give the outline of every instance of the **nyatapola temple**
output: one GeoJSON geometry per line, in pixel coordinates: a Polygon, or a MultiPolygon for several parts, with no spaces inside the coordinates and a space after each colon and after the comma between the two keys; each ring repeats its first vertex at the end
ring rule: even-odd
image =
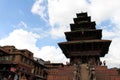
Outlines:
{"type": "Polygon", "coordinates": [[[103,65],[101,61],[100,62],[100,57],[104,57],[108,52],[111,41],[112,40],[102,40],[102,30],[100,29],[96,29],[96,24],[95,22],[91,22],[91,17],[86,14],[88,13],[78,13],[76,18],[72,19],[74,20],[74,23],[69,25],[71,30],[70,32],[65,32],[65,34],[67,42],[62,42],[58,43],[59,47],[63,50],[62,51],[66,57],[70,59],[70,63],[66,65],[59,64],[57,63],[49,64],[48,74],[48,80],[120,80],[119,69],[116,68],[108,69],[106,65],[106,63],[104,60],[103,65]]]}

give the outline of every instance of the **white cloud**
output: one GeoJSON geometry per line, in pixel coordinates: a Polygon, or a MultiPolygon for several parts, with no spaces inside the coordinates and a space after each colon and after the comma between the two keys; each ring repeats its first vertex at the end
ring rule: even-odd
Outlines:
{"type": "Polygon", "coordinates": [[[89,5],[91,15],[94,19],[96,21],[99,23],[102,21],[106,20],[104,19],[108,19],[112,18],[112,17],[116,12],[116,11],[120,10],[118,9],[120,6],[120,1],[116,0],[110,0],[112,1],[106,0],[91,0],[91,2],[90,7],[89,5]]]}
{"type": "Polygon", "coordinates": [[[13,45],[17,48],[20,49],[27,49],[34,53],[34,57],[37,57],[41,58],[45,60],[50,60],[52,62],[61,62],[66,63],[64,62],[68,61],[62,53],[60,49],[55,47],[56,46],[43,46],[41,49],[36,46],[37,40],[37,39],[41,37],[41,36],[38,35],[38,34],[31,32],[26,31],[22,29],[17,29],[15,30],[9,34],[9,36],[0,40],[0,45],[3,46],[9,45],[13,45]]]}
{"type": "MultiPolygon", "coordinates": [[[[80,0],[75,1],[73,0],[48,0],[48,5],[40,5],[45,2],[43,1],[45,0],[36,0],[36,1],[33,6],[31,10],[33,14],[34,13],[35,13],[41,17],[44,15],[42,14],[46,15],[45,10],[47,9],[44,9],[48,7],[48,12],[47,10],[49,18],[49,23],[51,26],[51,30],[50,32],[51,36],[60,37],[61,37],[58,32],[61,32],[62,35],[64,32],[64,31],[68,31],[69,29],[65,27],[70,25],[68,24],[73,22],[73,19],[71,18],[76,17],[75,13],[77,12],[84,11],[88,8],[86,8],[88,4],[88,2],[87,4],[85,0],[80,1],[80,0]],[[66,28],[59,28],[61,27],[65,26],[64,27],[66,28]],[[55,26],[58,25],[60,26],[55,26]],[[57,28],[57,32],[56,30],[57,28]],[[80,5],[81,4],[83,5],[80,5]],[[57,35],[54,35],[55,34],[57,35]]],[[[63,35],[62,36],[63,38],[63,35]]]]}
{"type": "Polygon", "coordinates": [[[40,36],[37,34],[30,32],[28,32],[22,29],[17,29],[15,30],[9,34],[9,36],[0,40],[0,45],[14,45],[18,47],[19,49],[19,47],[24,49],[25,48],[34,47],[35,44],[37,40],[40,36]],[[24,46],[23,47],[23,45],[24,45],[24,46]]]}
{"type": "Polygon", "coordinates": [[[42,59],[50,61],[49,60],[52,62],[60,62],[61,63],[62,62],[64,63],[69,60],[67,59],[66,58],[60,49],[61,48],[57,48],[53,46],[45,46],[41,48],[39,54],[41,58],[42,56],[42,59]]]}
{"type": "Polygon", "coordinates": [[[46,6],[42,5],[42,2],[45,0],[36,0],[36,1],[33,5],[31,11],[33,13],[39,15],[42,19],[46,21],[46,16],[47,16],[45,12],[46,8],[46,6]]]}
{"type": "Polygon", "coordinates": [[[14,29],[15,28],[28,28],[28,26],[24,21],[20,21],[17,25],[12,25],[14,29]]]}
{"type": "Polygon", "coordinates": [[[27,28],[28,27],[26,23],[22,21],[17,25],[20,26],[24,26],[22,27],[27,28]]]}
{"type": "Polygon", "coordinates": [[[105,31],[103,32],[104,36],[103,34],[105,40],[105,38],[107,38],[111,40],[112,40],[112,42],[109,48],[109,51],[107,55],[103,58],[102,59],[102,60],[106,60],[108,66],[111,67],[120,67],[120,61],[119,63],[120,59],[120,50],[119,52],[120,48],[120,37],[119,33],[120,35],[119,31],[120,29],[118,29],[116,28],[115,30],[111,31],[105,31]]]}
{"type": "Polygon", "coordinates": [[[104,60],[106,60],[107,65],[111,68],[112,67],[120,67],[120,50],[119,52],[120,47],[120,43],[119,40],[120,42],[120,37],[115,37],[117,38],[112,39],[112,42],[109,49],[109,53],[107,55],[106,54],[104,58],[101,58],[102,62],[104,60]]]}
{"type": "Polygon", "coordinates": [[[110,19],[113,23],[117,24],[118,23],[119,25],[120,18],[119,13],[120,15],[120,9],[119,11],[120,3],[118,0],[110,0],[112,1],[106,0],[90,0],[89,2],[86,0],[75,0],[77,1],[71,0],[48,0],[48,5],[42,5],[43,2],[44,4],[44,0],[36,0],[36,1],[33,6],[31,10],[34,13],[40,16],[41,17],[45,17],[47,14],[44,12],[48,12],[49,19],[49,23],[52,27],[50,32],[52,36],[59,37],[57,38],[61,37],[58,32],[62,32],[60,33],[63,34],[63,32],[70,30],[67,28],[59,28],[65,26],[63,27],[69,26],[70,23],[73,23],[73,18],[77,16],[74,14],[81,12],[81,11],[86,12],[86,10],[91,17],[93,21],[94,19],[99,25],[102,21],[110,19]],[[53,30],[57,29],[57,31],[55,31],[53,30]],[[54,27],[55,29],[53,29],[54,27]],[[46,9],[47,8],[49,9],[46,9]],[[46,11],[47,10],[49,11],[46,11]],[[54,35],[55,34],[57,35],[54,35]]]}
{"type": "Polygon", "coordinates": [[[51,25],[54,26],[56,23],[62,25],[69,25],[70,22],[74,22],[72,20],[74,16],[75,18],[75,15],[77,12],[86,11],[87,7],[89,4],[84,0],[75,0],[77,1],[71,0],[51,0],[53,1],[49,0],[48,1],[48,11],[50,20],[49,20],[51,25]]]}
{"type": "Polygon", "coordinates": [[[110,39],[116,36],[116,32],[111,31],[103,30],[102,35],[103,37],[101,38],[106,39],[110,39]]]}
{"type": "Polygon", "coordinates": [[[50,34],[52,35],[52,39],[53,38],[63,37],[64,35],[64,30],[70,30],[69,27],[61,26],[63,27],[59,26],[61,27],[53,28],[51,29],[50,34]],[[59,35],[58,36],[58,34],[59,34],[59,35]]]}
{"type": "Polygon", "coordinates": [[[51,0],[53,1],[49,0],[48,1],[48,8],[49,20],[50,24],[52,27],[51,31],[51,35],[56,37],[63,37],[63,35],[61,36],[59,35],[62,34],[66,31],[70,31],[69,30],[67,27],[68,27],[70,23],[73,23],[73,17],[76,17],[76,12],[86,11],[84,10],[86,10],[88,5],[90,5],[84,0],[75,0],[77,1],[71,0],[51,0]],[[56,24],[60,26],[58,27],[56,27],[56,24]],[[62,33],[57,33],[60,32],[62,33]],[[56,29],[53,29],[54,28],[56,29]],[[54,35],[55,34],[57,35],[54,35]]]}
{"type": "Polygon", "coordinates": [[[119,12],[120,11],[119,9],[120,5],[120,1],[116,0],[110,0],[112,1],[106,0],[91,0],[91,3],[89,3],[85,0],[75,0],[77,1],[71,0],[48,0],[48,9],[50,20],[50,24],[52,24],[53,25],[57,23],[62,24],[69,24],[74,16],[75,14],[75,13],[83,11],[86,11],[93,17],[91,18],[99,23],[104,20],[112,18],[114,15],[115,14],[119,12]]]}

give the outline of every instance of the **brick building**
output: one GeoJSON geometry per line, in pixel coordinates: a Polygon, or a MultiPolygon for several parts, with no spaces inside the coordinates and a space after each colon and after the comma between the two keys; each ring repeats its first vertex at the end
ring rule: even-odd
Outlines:
{"type": "Polygon", "coordinates": [[[46,71],[45,71],[46,69],[44,65],[44,61],[38,58],[34,58],[33,55],[34,54],[26,49],[19,50],[17,49],[13,46],[2,46],[4,47],[0,47],[0,80],[4,79],[2,78],[6,78],[10,80],[16,79],[14,80],[20,80],[24,79],[25,80],[46,80],[46,71]]]}
{"type": "Polygon", "coordinates": [[[67,42],[63,42],[59,43],[58,44],[62,50],[65,56],[70,59],[70,63],[66,65],[64,65],[60,63],[46,63],[46,65],[48,68],[47,72],[48,72],[47,80],[120,80],[120,75],[117,68],[109,69],[107,67],[104,62],[104,66],[102,65],[101,64],[100,57],[104,57],[107,52],[108,52],[111,41],[112,40],[102,40],[102,30],[100,29],[96,29],[95,24],[96,26],[95,22],[91,22],[91,17],[86,14],[88,13],[78,13],[76,18],[72,19],[74,20],[74,24],[70,24],[70,27],[71,31],[69,32],[65,32],[65,34],[67,42]]]}

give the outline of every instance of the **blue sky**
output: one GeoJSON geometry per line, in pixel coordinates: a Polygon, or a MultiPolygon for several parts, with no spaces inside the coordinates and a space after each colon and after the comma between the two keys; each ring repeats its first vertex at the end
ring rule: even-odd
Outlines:
{"type": "Polygon", "coordinates": [[[77,17],[76,16],[76,13],[83,12],[88,12],[88,15],[92,17],[92,21],[96,21],[97,26],[95,26],[99,29],[103,29],[103,39],[108,39],[112,40],[112,41],[108,54],[104,57],[106,58],[101,58],[101,60],[106,60],[109,67],[119,67],[120,65],[120,52],[119,54],[120,46],[120,31],[119,33],[120,27],[120,9],[119,11],[120,6],[120,2],[117,0],[110,0],[112,1],[106,0],[75,0],[77,1],[71,0],[9,0],[0,0],[0,44],[1,46],[8,45],[13,45],[17,47],[15,48],[22,49],[27,49],[34,53],[34,57],[39,57],[45,60],[50,60],[53,62],[61,62],[65,63],[69,59],[66,59],[62,52],[56,43],[66,41],[65,39],[64,32],[66,31],[70,31],[69,23],[73,23],[73,18],[77,17]]]}

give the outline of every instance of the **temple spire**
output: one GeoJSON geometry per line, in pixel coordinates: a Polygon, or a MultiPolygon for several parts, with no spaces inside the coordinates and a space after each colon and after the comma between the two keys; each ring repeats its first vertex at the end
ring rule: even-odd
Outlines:
{"type": "Polygon", "coordinates": [[[81,12],[83,13],[78,13],[76,14],[77,18],[73,18],[74,22],[74,24],[70,24],[70,27],[71,31],[69,32],[65,32],[65,34],[67,42],[63,42],[59,43],[58,44],[67,58],[70,58],[70,62],[71,64],[80,63],[89,63],[90,60],[92,63],[93,64],[97,64],[98,61],[100,61],[100,57],[104,57],[107,52],[108,52],[111,41],[112,40],[104,40],[100,39],[102,38],[102,30],[100,29],[96,29],[96,27],[94,26],[96,26],[95,22],[91,22],[91,17],[87,15],[86,11],[85,13],[81,12]]]}

